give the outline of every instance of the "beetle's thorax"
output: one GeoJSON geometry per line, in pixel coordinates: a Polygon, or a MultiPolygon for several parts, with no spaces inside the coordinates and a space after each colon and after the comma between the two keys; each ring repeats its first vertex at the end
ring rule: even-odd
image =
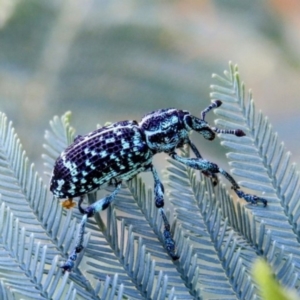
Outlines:
{"type": "Polygon", "coordinates": [[[185,117],[190,114],[186,111],[170,108],[168,109],[161,109],[150,113],[144,116],[140,122],[139,126],[145,135],[146,142],[148,146],[152,151],[156,152],[164,152],[168,153],[179,147],[181,147],[188,142],[188,134],[191,128],[187,127],[185,123],[185,117]]]}

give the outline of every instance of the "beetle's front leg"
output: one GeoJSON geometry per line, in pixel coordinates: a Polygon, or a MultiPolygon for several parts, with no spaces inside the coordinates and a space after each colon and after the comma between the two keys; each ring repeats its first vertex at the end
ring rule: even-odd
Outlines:
{"type": "Polygon", "coordinates": [[[237,183],[232,176],[222,169],[217,166],[219,165],[216,164],[201,158],[185,158],[180,156],[175,152],[173,152],[169,154],[172,158],[194,169],[211,173],[221,173],[232,185],[232,187],[240,199],[241,198],[252,204],[257,204],[257,202],[261,201],[265,207],[267,204],[267,200],[263,198],[259,197],[255,195],[247,194],[242,191],[237,183]]]}
{"type": "Polygon", "coordinates": [[[173,260],[175,260],[179,259],[179,256],[175,254],[175,242],[172,237],[172,235],[170,231],[170,225],[163,208],[164,206],[164,188],[162,183],[160,180],[156,170],[152,165],[151,167],[151,171],[153,175],[154,181],[154,188],[155,204],[156,206],[159,210],[163,220],[164,224],[164,234],[163,232],[165,245],[167,251],[173,260]]]}
{"type": "Polygon", "coordinates": [[[76,260],[79,253],[83,250],[83,246],[84,232],[87,221],[87,219],[91,217],[96,213],[106,209],[111,203],[114,199],[121,187],[121,183],[118,183],[115,190],[108,196],[104,198],[97,201],[91,205],[86,208],[85,209],[81,206],[85,196],[81,196],[78,205],[79,210],[83,215],[81,221],[78,235],[76,239],[76,243],[74,248],[67,260],[61,267],[64,271],[71,271],[74,266],[76,260]]]}
{"type": "MultiPolygon", "coordinates": [[[[212,182],[213,186],[216,186],[218,183],[218,178],[215,173],[212,173],[208,171],[202,171],[202,175],[203,174],[208,177],[210,177],[212,182]]],[[[202,159],[202,157],[199,151],[195,145],[196,144],[193,144],[189,139],[188,143],[191,149],[194,153],[195,155],[198,159],[202,159]]]]}

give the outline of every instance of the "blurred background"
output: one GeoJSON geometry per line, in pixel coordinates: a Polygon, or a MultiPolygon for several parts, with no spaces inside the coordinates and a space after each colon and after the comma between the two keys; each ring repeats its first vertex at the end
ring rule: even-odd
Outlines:
{"type": "MultiPolygon", "coordinates": [[[[127,0],[95,1],[85,0],[0,0],[0,111],[4,112],[13,123],[31,161],[35,162],[41,174],[43,170],[41,158],[44,130],[48,128],[49,120],[55,115],[60,115],[69,110],[73,113],[73,124],[79,135],[95,130],[97,124],[129,119],[140,120],[143,114],[158,108],[174,107],[191,111],[196,115],[209,104],[210,85],[214,83],[211,77],[212,73],[222,74],[224,69],[228,69],[228,60],[239,65],[241,76],[247,88],[252,88],[257,109],[261,109],[269,118],[275,130],[293,155],[292,160],[300,160],[299,120],[300,111],[300,0],[254,0],[250,1],[228,0],[218,1],[204,0],[159,1],[127,0]]],[[[204,157],[219,163],[225,158],[224,151],[219,146],[219,141],[212,143],[192,135],[204,157]]],[[[207,118],[212,122],[214,114],[207,118]]]]}

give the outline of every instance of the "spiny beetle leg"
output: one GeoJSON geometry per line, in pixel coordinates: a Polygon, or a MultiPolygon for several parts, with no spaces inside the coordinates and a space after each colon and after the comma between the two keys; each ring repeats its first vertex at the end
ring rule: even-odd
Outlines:
{"type": "Polygon", "coordinates": [[[88,216],[85,214],[84,214],[81,221],[78,235],[76,239],[76,243],[74,248],[67,260],[61,267],[63,270],[63,272],[68,271],[70,272],[73,268],[77,259],[78,255],[83,249],[84,248],[83,246],[84,232],[87,221],[88,216]]]}
{"type": "Polygon", "coordinates": [[[164,206],[164,187],[162,183],[159,178],[158,174],[153,165],[151,168],[151,170],[154,180],[154,192],[155,204],[157,208],[165,207],[164,206]]]}
{"type": "Polygon", "coordinates": [[[96,213],[106,209],[111,203],[114,199],[121,187],[121,184],[118,184],[113,192],[108,196],[104,198],[97,201],[91,205],[84,209],[81,206],[85,196],[81,196],[78,205],[80,211],[83,215],[81,221],[79,229],[79,232],[76,239],[76,243],[74,248],[67,260],[61,267],[64,271],[71,271],[74,266],[79,253],[81,252],[84,247],[83,246],[84,232],[87,221],[88,218],[93,216],[96,213]]]}
{"type": "Polygon", "coordinates": [[[84,208],[83,209],[82,204],[84,200],[84,196],[82,195],[79,200],[78,204],[78,208],[81,214],[86,215],[87,215],[88,218],[93,216],[95,212],[95,209],[93,205],[86,207],[88,208],[84,208]]]}
{"type": "Polygon", "coordinates": [[[164,226],[165,228],[163,233],[164,237],[166,250],[173,260],[177,260],[181,257],[177,255],[175,253],[175,241],[173,240],[172,235],[170,231],[170,225],[164,212],[163,208],[160,208],[160,212],[164,222],[164,226]]]}
{"type": "Polygon", "coordinates": [[[194,158],[187,158],[179,156],[176,152],[173,152],[169,154],[172,158],[194,169],[195,169],[206,172],[215,174],[216,173],[221,173],[232,185],[235,189],[239,189],[239,186],[232,176],[222,169],[218,167],[218,165],[209,161],[204,159],[194,158]]]}
{"type": "Polygon", "coordinates": [[[81,206],[84,200],[84,195],[80,196],[80,198],[78,204],[78,208],[81,214],[85,214],[85,209],[81,208],[83,207],[81,206]]]}
{"type": "Polygon", "coordinates": [[[245,193],[241,190],[233,188],[235,192],[238,196],[239,198],[243,199],[252,204],[257,204],[257,202],[262,202],[265,208],[267,205],[267,200],[263,198],[256,196],[257,195],[247,194],[245,193]]]}
{"type": "MultiPolygon", "coordinates": [[[[210,178],[214,187],[215,186],[218,184],[218,178],[215,174],[208,171],[202,171],[202,174],[210,178]]],[[[199,151],[195,145],[196,144],[192,143],[189,139],[188,143],[191,149],[195,155],[198,159],[202,159],[202,157],[199,151]]]]}
{"type": "Polygon", "coordinates": [[[179,259],[179,256],[175,254],[176,249],[175,244],[175,242],[172,236],[170,229],[170,225],[163,208],[164,206],[164,189],[163,185],[160,180],[156,170],[152,165],[151,170],[154,180],[154,190],[155,204],[157,208],[159,208],[160,213],[162,217],[164,224],[164,231],[163,233],[165,246],[168,253],[171,257],[174,261],[175,260],[179,259]]]}
{"type": "Polygon", "coordinates": [[[255,204],[258,202],[262,202],[265,207],[267,204],[267,200],[263,198],[259,197],[255,195],[247,194],[242,191],[237,183],[232,176],[222,169],[217,166],[217,165],[213,163],[203,159],[193,158],[188,158],[182,157],[176,154],[176,152],[172,152],[174,153],[170,153],[170,156],[177,161],[178,161],[190,167],[195,169],[200,170],[203,172],[216,173],[220,173],[232,184],[232,188],[235,191],[239,198],[242,198],[248,202],[255,204]]]}

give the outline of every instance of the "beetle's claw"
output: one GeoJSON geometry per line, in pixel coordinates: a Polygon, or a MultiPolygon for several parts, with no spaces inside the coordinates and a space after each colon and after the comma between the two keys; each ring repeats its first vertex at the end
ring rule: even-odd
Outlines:
{"type": "Polygon", "coordinates": [[[237,189],[233,187],[233,188],[235,192],[238,196],[240,198],[242,198],[248,202],[252,204],[257,204],[258,202],[262,202],[265,208],[267,205],[267,200],[263,198],[259,197],[255,195],[249,194],[244,193],[242,190],[238,189],[237,189]]]}

